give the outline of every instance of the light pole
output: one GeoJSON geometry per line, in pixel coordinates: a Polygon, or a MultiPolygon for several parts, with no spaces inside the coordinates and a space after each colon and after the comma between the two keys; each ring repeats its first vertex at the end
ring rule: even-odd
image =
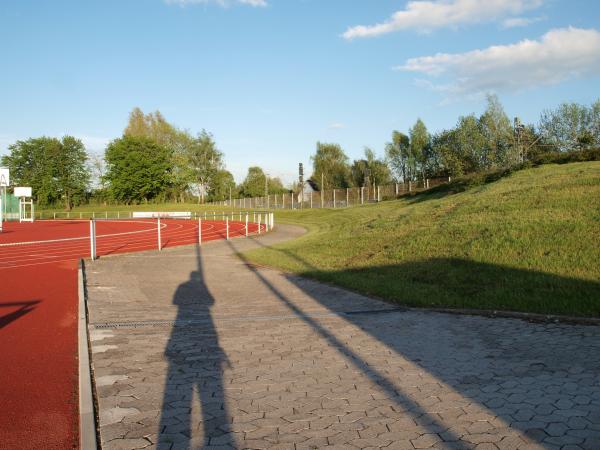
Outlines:
{"type": "Polygon", "coordinates": [[[268,184],[268,176],[269,176],[266,172],[265,175],[265,190],[266,206],[267,204],[266,208],[269,209],[269,203],[268,184]]]}

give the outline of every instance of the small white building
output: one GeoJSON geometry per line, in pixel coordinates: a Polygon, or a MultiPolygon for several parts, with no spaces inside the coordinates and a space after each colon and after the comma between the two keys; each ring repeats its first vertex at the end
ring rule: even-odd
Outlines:
{"type": "Polygon", "coordinates": [[[311,197],[311,194],[315,192],[319,192],[318,186],[317,185],[313,180],[309,179],[304,183],[304,187],[302,195],[298,194],[297,199],[298,202],[300,202],[302,197],[304,202],[309,202],[311,197]]]}

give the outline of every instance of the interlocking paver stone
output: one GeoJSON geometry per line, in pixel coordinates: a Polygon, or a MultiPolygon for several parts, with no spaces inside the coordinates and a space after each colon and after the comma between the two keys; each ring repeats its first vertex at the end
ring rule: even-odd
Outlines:
{"type": "Polygon", "coordinates": [[[104,258],[87,264],[92,360],[98,396],[101,441],[104,449],[257,448],[300,450],[313,448],[464,449],[600,449],[600,329],[591,327],[402,310],[373,313],[394,308],[377,300],[273,270],[250,267],[236,253],[301,235],[299,228],[280,226],[276,232],[257,238],[166,250],[104,258]]]}

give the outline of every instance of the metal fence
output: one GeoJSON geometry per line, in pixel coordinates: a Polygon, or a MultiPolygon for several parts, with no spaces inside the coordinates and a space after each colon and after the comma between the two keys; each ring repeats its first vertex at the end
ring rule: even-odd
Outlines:
{"type": "Polygon", "coordinates": [[[361,187],[327,190],[322,192],[314,191],[301,193],[292,193],[274,194],[260,197],[235,199],[213,202],[208,204],[243,209],[253,208],[274,209],[335,208],[341,208],[358,206],[370,203],[395,199],[405,194],[425,191],[436,186],[450,182],[449,177],[422,180],[417,182],[398,183],[380,186],[374,185],[361,187]]]}

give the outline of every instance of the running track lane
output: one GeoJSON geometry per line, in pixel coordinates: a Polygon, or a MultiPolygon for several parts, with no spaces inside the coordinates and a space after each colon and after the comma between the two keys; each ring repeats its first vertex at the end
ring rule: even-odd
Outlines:
{"type": "MultiPolygon", "coordinates": [[[[61,449],[78,448],[77,283],[77,264],[79,258],[89,257],[89,221],[38,221],[32,224],[7,223],[0,237],[0,449],[61,449]]],[[[97,221],[97,251],[100,256],[121,253],[157,249],[157,221],[147,220],[97,221]]],[[[163,248],[198,243],[198,221],[182,220],[161,220],[161,231],[163,248]]],[[[226,238],[225,223],[218,221],[202,221],[202,241],[226,238]]],[[[230,237],[244,236],[245,224],[238,222],[230,222],[230,237]]],[[[257,225],[249,223],[249,233],[257,233],[257,225]]]]}

